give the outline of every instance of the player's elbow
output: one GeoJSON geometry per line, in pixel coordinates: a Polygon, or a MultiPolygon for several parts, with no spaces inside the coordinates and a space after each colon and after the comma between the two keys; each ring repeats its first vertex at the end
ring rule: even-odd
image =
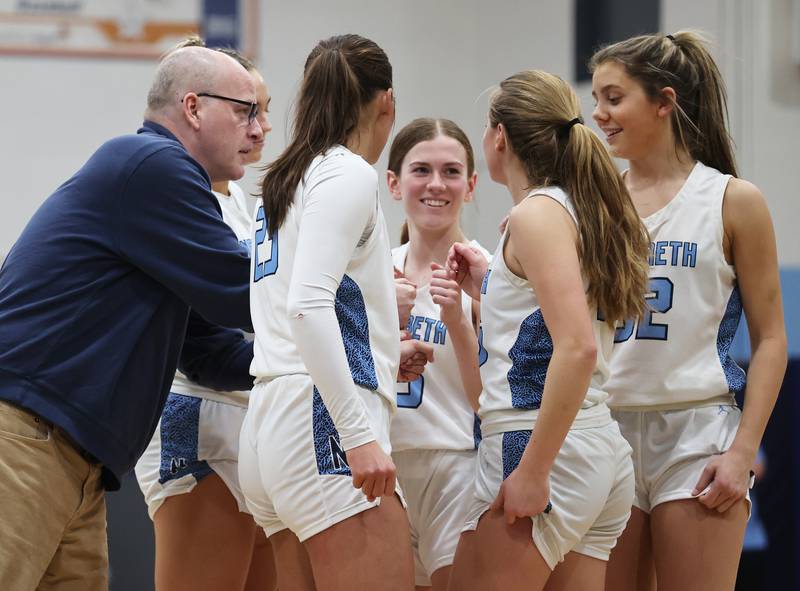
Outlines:
{"type": "Polygon", "coordinates": [[[563,343],[561,347],[556,347],[562,349],[564,355],[570,360],[570,364],[577,370],[584,369],[590,372],[594,369],[597,361],[597,346],[594,338],[577,338],[570,339],[563,343]]]}
{"type": "Polygon", "coordinates": [[[290,321],[301,320],[308,315],[320,310],[331,309],[335,307],[335,296],[324,291],[317,293],[302,293],[290,291],[287,298],[287,315],[290,321]]]}

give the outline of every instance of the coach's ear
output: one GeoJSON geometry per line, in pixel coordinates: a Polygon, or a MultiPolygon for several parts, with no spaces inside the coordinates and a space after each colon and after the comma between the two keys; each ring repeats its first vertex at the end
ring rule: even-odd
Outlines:
{"type": "Polygon", "coordinates": [[[198,113],[198,97],[194,92],[190,92],[185,95],[181,101],[181,109],[183,117],[194,131],[198,130],[200,125],[200,119],[198,113]]]}

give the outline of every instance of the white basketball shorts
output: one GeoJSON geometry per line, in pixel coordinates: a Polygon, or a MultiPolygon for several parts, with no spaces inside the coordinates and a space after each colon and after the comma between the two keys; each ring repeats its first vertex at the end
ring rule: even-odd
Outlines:
{"type": "Polygon", "coordinates": [[[732,403],[675,410],[627,411],[621,410],[612,411],[622,433],[633,449],[633,458],[636,485],[634,506],[649,514],[656,505],[669,501],[694,498],[692,492],[709,460],[715,455],[725,452],[733,442],[740,421],[741,411],[732,403]]]}
{"type": "Polygon", "coordinates": [[[393,453],[393,457],[407,505],[415,562],[415,578],[417,586],[431,586],[430,576],[440,568],[452,565],[461,530],[466,520],[466,511],[472,496],[472,487],[475,474],[476,450],[405,450],[393,453]]]}
{"type": "MultiPolygon", "coordinates": [[[[294,374],[277,378],[269,382],[257,384],[251,392],[249,407],[242,429],[240,442],[239,473],[248,508],[268,537],[288,527],[301,542],[343,520],[378,505],[380,498],[370,503],[360,489],[353,488],[351,473],[335,427],[320,395],[307,374],[294,374]]],[[[371,428],[383,450],[390,454],[389,429],[391,410],[390,403],[373,391],[357,387],[366,409],[371,428]]]]}
{"type": "Polygon", "coordinates": [[[169,393],[161,418],[151,441],[135,468],[136,477],[145,499],[151,519],[167,497],[191,492],[202,478],[214,472],[220,477],[235,498],[240,511],[247,511],[239,482],[237,465],[238,461],[239,432],[247,410],[243,407],[181,394],[169,393]]]}
{"type": "MultiPolygon", "coordinates": [[[[634,491],[634,479],[630,447],[621,435],[606,406],[602,404],[579,412],[556,458],[550,474],[551,511],[533,517],[532,540],[551,570],[572,551],[606,561],[629,519],[634,491]]],[[[532,432],[527,430],[485,435],[478,450],[477,477],[464,531],[475,530],[481,517],[496,498],[502,482],[517,467],[532,432]]]]}

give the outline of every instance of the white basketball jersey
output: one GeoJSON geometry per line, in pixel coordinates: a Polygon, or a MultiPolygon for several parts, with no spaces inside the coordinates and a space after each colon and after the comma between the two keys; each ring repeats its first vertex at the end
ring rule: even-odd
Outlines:
{"type": "MultiPolygon", "coordinates": [[[[553,343],[544,321],[537,297],[529,282],[515,275],[505,264],[503,250],[510,227],[506,230],[493,256],[481,289],[481,341],[488,356],[481,368],[483,390],[480,399],[481,430],[485,436],[507,431],[531,429],[540,406],[549,363],[553,353],[553,343]]],[[[614,331],[604,322],[598,320],[596,307],[590,306],[597,349],[597,362],[582,408],[588,408],[605,400],[607,395],[603,388],[608,375],[608,363],[613,343],[614,331]]],[[[530,196],[546,195],[564,206],[577,224],[577,219],[569,198],[563,190],[557,187],[545,187],[531,191],[530,196]]]]}
{"type": "MultiPolygon", "coordinates": [[[[444,450],[461,450],[474,449],[479,442],[476,417],[465,393],[456,355],[446,327],[440,319],[440,307],[432,301],[428,284],[417,288],[416,300],[410,316],[407,328],[413,338],[432,344],[434,351],[434,362],[427,364],[423,375],[411,383],[397,383],[397,400],[398,412],[394,415],[391,428],[392,451],[415,449],[444,450]]],[[[400,269],[404,268],[409,245],[406,243],[392,251],[394,267],[400,269]]],[[[472,318],[472,300],[466,293],[462,293],[462,309],[467,318],[472,318]]],[[[490,254],[475,241],[470,244],[481,250],[488,260],[490,254]]]]}
{"type": "MultiPolygon", "coordinates": [[[[229,182],[229,196],[214,192],[221,207],[223,220],[234,232],[237,238],[246,250],[250,252],[250,229],[251,221],[250,208],[247,199],[242,190],[236,183],[229,182]]],[[[248,404],[249,391],[222,392],[201,386],[191,381],[179,371],[177,371],[170,392],[239,405],[245,408],[248,404]]]]}
{"type": "MultiPolygon", "coordinates": [[[[390,241],[377,193],[377,172],[365,161],[342,146],[337,146],[316,157],[309,166],[295,194],[294,200],[277,235],[268,235],[268,225],[262,206],[257,209],[254,224],[250,298],[251,314],[256,335],[251,372],[259,382],[290,374],[309,373],[293,340],[287,308],[287,299],[295,266],[309,264],[314,261],[296,261],[295,252],[297,247],[300,224],[307,202],[308,187],[318,188],[330,182],[345,180],[354,173],[362,178],[366,173],[374,177],[374,207],[366,227],[356,229],[362,238],[347,264],[343,278],[336,277],[335,310],[341,334],[334,337],[342,339],[353,380],[356,384],[378,392],[395,406],[395,383],[399,359],[399,322],[392,269],[390,241]]],[[[320,233],[318,251],[326,253],[325,233],[320,233]]],[[[340,202],[348,197],[346,192],[326,196],[340,202]]],[[[325,354],[326,342],[319,342],[321,354],[325,354]]]]}
{"type": "Polygon", "coordinates": [[[611,363],[611,377],[607,385],[610,406],[615,408],[683,405],[699,403],[742,391],[745,384],[745,374],[727,354],[741,316],[742,307],[734,269],[724,258],[722,208],[724,194],[730,177],[698,162],[677,195],[664,207],[643,220],[650,234],[650,292],[647,298],[649,309],[642,320],[629,322],[617,331],[611,363]]]}

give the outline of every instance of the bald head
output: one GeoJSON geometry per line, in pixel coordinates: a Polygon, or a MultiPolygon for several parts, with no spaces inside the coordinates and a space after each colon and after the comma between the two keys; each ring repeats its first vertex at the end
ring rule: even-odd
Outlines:
{"type": "Polygon", "coordinates": [[[221,80],[226,80],[229,76],[247,72],[237,61],[221,52],[198,46],[180,47],[166,55],[159,65],[152,85],[148,93],[145,117],[150,117],[171,106],[177,107],[181,99],[189,92],[207,92],[216,88],[221,80]]]}

